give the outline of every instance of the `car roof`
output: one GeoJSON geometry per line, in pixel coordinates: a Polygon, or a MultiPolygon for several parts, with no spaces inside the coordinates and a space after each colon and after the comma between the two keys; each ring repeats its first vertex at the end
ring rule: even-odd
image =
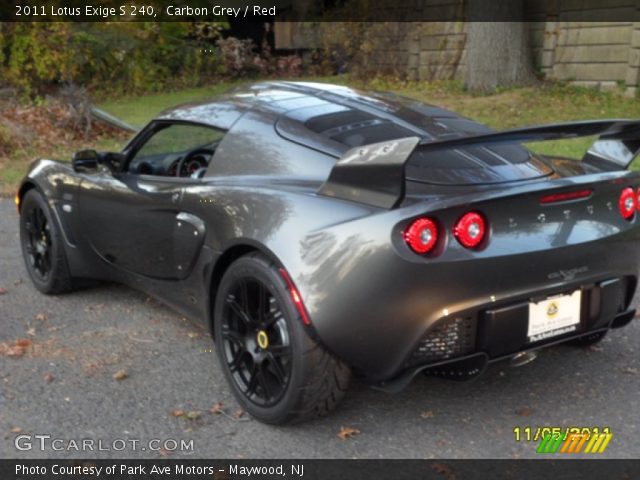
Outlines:
{"type": "MultiPolygon", "coordinates": [[[[347,127],[351,124],[363,121],[374,117],[399,126],[423,138],[438,138],[454,135],[477,133],[473,127],[471,132],[463,132],[458,128],[452,128],[452,121],[461,121],[466,124],[479,125],[450,111],[391,93],[365,92],[341,85],[307,82],[270,81],[241,86],[211,101],[181,105],[161,113],[157,118],[190,121],[228,130],[247,110],[269,114],[279,122],[296,124],[296,133],[300,135],[302,125],[313,132],[318,133],[347,127]]],[[[284,137],[290,138],[286,128],[277,129],[284,137]]],[[[463,125],[461,130],[468,130],[470,125],[463,125]]]]}
{"type": "MultiPolygon", "coordinates": [[[[246,151],[255,136],[261,144],[253,158],[261,159],[250,166],[242,165],[233,154],[228,159],[235,173],[256,172],[256,164],[264,163],[264,146],[277,144],[281,149],[277,157],[282,160],[284,150],[305,147],[310,156],[312,151],[336,159],[343,156],[352,148],[375,143],[416,136],[425,141],[440,141],[484,134],[492,132],[490,128],[447,110],[392,93],[366,92],[344,86],[322,83],[271,81],[242,86],[212,102],[182,106],[163,113],[160,118],[181,119],[230,130],[225,143],[246,151]]],[[[554,171],[534,153],[519,145],[496,145],[447,150],[435,154],[416,150],[406,164],[408,180],[441,184],[486,184],[543,177],[554,171]]],[[[308,160],[293,160],[286,165],[297,165],[289,170],[304,171],[311,169],[308,160]]]]}

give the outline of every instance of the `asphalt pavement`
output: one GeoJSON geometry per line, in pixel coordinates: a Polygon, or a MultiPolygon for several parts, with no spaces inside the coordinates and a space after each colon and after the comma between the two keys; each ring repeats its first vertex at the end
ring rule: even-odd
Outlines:
{"type": "Polygon", "coordinates": [[[0,341],[0,457],[19,458],[488,458],[535,458],[538,441],[515,441],[514,428],[537,427],[610,427],[614,435],[605,453],[597,456],[609,458],[640,458],[640,319],[608,335],[596,348],[582,349],[562,345],[543,350],[536,361],[515,369],[504,363],[491,365],[483,377],[467,384],[420,376],[404,391],[395,395],[377,392],[355,381],[338,410],[326,418],[296,426],[278,427],[263,425],[242,412],[226,384],[207,331],[144,295],[122,286],[108,284],[62,296],[43,296],[31,285],[21,258],[18,237],[18,219],[12,199],[0,199],[0,289],[0,341]]]}

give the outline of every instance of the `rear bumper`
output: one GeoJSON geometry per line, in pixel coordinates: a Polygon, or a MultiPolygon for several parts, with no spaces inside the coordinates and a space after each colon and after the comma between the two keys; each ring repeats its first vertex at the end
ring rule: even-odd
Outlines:
{"type": "MultiPolygon", "coordinates": [[[[474,353],[484,353],[491,359],[538,346],[525,344],[523,332],[528,328],[527,303],[581,289],[585,304],[580,311],[585,315],[576,334],[606,327],[617,314],[627,309],[636,285],[640,260],[640,213],[629,220],[623,219],[615,208],[622,186],[638,183],[617,172],[613,177],[585,176],[528,185],[530,192],[511,189],[486,191],[496,197],[485,198],[479,193],[439,198],[337,224],[308,236],[295,247],[296,261],[285,264],[305,303],[317,339],[329,350],[373,384],[395,378],[408,368],[421,363],[406,364],[423,338],[446,319],[463,318],[453,335],[468,335],[471,345],[426,361],[432,363],[474,353]],[[410,220],[426,214],[441,224],[441,243],[433,255],[418,256],[405,244],[403,233],[410,220]],[[489,242],[477,250],[464,249],[453,237],[451,230],[461,215],[473,208],[489,217],[489,242]],[[574,188],[585,186],[594,192],[590,199],[540,206],[540,193],[560,184],[569,184],[574,188]]],[[[541,345],[557,339],[548,337],[541,345]]]]}
{"type": "MultiPolygon", "coordinates": [[[[445,360],[432,364],[412,367],[405,370],[393,379],[374,384],[373,388],[390,393],[396,393],[404,389],[413,379],[416,375],[422,372],[458,381],[470,381],[482,374],[490,363],[511,359],[512,355],[490,358],[485,352],[478,352],[459,358],[445,360]]],[[[577,339],[607,332],[611,328],[619,328],[629,323],[636,315],[636,310],[628,310],[617,315],[609,328],[599,329],[573,335],[539,345],[529,347],[526,351],[532,351],[577,339]]]]}
{"type": "Polygon", "coordinates": [[[317,338],[329,350],[374,384],[394,378],[411,366],[406,363],[425,335],[447,318],[471,318],[473,348],[454,352],[447,357],[427,360],[434,362],[481,351],[493,358],[531,348],[522,340],[528,324],[526,314],[523,319],[521,306],[538,299],[582,289],[585,305],[581,310],[585,316],[580,325],[582,331],[604,328],[618,313],[627,309],[635,290],[640,259],[640,229],[635,229],[601,239],[568,246],[530,251],[531,242],[514,242],[513,248],[498,256],[489,256],[486,251],[475,252],[465,259],[417,259],[401,256],[391,244],[383,242],[360,242],[357,235],[352,242],[334,242],[338,256],[326,253],[319,263],[292,274],[305,302],[317,338]]]}
{"type": "MultiPolygon", "coordinates": [[[[375,388],[393,392],[403,389],[416,374],[425,371],[431,374],[455,380],[471,380],[483,372],[489,363],[511,358],[519,352],[535,350],[576,339],[606,332],[610,329],[624,327],[635,317],[635,310],[626,310],[637,283],[635,277],[620,277],[580,286],[582,303],[580,323],[572,331],[531,343],[527,337],[529,301],[516,301],[498,305],[485,305],[472,312],[457,315],[453,318],[442,318],[429,329],[406,360],[402,371],[392,379],[377,383],[375,388]]],[[[572,289],[568,288],[558,292],[547,292],[542,296],[549,296],[558,293],[571,293],[572,289]]],[[[539,295],[532,295],[533,300],[539,295]]]]}

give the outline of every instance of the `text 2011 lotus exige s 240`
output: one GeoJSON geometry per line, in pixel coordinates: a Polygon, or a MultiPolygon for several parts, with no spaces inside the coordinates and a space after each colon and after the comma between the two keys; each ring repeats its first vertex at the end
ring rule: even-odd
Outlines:
{"type": "Polygon", "coordinates": [[[610,329],[626,325],[635,316],[629,305],[636,287],[640,241],[639,174],[626,170],[640,148],[640,122],[625,120],[588,121],[495,132],[455,113],[392,94],[362,92],[345,87],[310,83],[269,82],[247,86],[209,103],[179,107],[161,114],[138,133],[120,153],[77,152],[72,163],[36,160],[17,193],[22,248],[28,272],[38,290],[50,294],[66,292],[87,278],[117,281],[148,292],[184,313],[209,323],[225,377],[239,402],[253,416],[269,424],[298,421],[329,412],[343,396],[352,372],[378,388],[394,391],[404,387],[419,371],[459,380],[477,377],[491,361],[514,357],[561,341],[584,345],[599,341],[610,329]],[[594,135],[599,138],[581,160],[539,155],[523,147],[521,143],[594,135]]]}

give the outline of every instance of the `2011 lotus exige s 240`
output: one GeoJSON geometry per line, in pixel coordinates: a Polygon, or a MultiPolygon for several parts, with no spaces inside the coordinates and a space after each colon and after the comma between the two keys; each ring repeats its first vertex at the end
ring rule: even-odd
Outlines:
{"type": "Polygon", "coordinates": [[[637,283],[640,228],[638,192],[640,176],[627,168],[640,148],[640,122],[625,120],[586,121],[495,132],[455,113],[392,94],[365,93],[344,87],[309,83],[269,82],[244,87],[211,102],[175,108],[156,117],[118,153],[77,152],[71,163],[40,159],[32,165],[18,192],[21,242],[26,266],[35,286],[47,295],[69,291],[83,279],[114,280],[142,290],[209,324],[225,376],[238,401],[253,416],[269,424],[299,421],[331,411],[343,396],[352,372],[378,388],[394,391],[403,387],[419,372],[465,380],[479,375],[488,363],[564,341],[584,345],[599,341],[610,329],[626,325],[635,316],[629,305],[637,283]],[[522,146],[526,142],[598,135],[598,139],[581,160],[539,155],[522,146]]]}

